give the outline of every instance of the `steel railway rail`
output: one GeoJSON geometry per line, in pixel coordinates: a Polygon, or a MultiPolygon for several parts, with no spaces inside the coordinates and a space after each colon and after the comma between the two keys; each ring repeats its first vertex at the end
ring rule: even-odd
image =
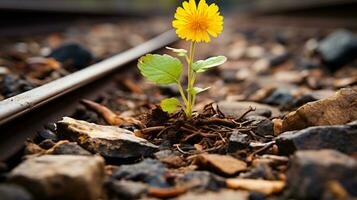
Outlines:
{"type": "Polygon", "coordinates": [[[89,98],[108,88],[113,87],[112,77],[121,70],[124,70],[128,63],[147,53],[157,50],[177,40],[175,33],[170,30],[138,46],[121,53],[74,73],[13,97],[0,101],[0,161],[3,161],[21,149],[23,143],[27,138],[31,137],[46,124],[60,119],[63,116],[70,113],[80,98],[89,98]]]}

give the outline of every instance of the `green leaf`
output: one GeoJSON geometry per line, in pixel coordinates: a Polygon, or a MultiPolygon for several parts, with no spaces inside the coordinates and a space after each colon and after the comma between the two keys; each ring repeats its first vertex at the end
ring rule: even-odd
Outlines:
{"type": "Polygon", "coordinates": [[[170,84],[179,82],[180,77],[182,73],[183,68],[182,64],[179,59],[175,58],[172,57],[168,55],[148,54],[139,59],[138,63],[138,67],[140,70],[141,74],[147,78],[149,80],[157,84],[167,85],[170,84]]]}
{"type": "Polygon", "coordinates": [[[174,98],[169,98],[167,99],[163,99],[160,104],[161,107],[163,111],[170,113],[170,114],[175,112],[181,105],[178,99],[174,98]]]}
{"type": "Polygon", "coordinates": [[[193,69],[194,71],[199,73],[200,72],[204,72],[213,67],[219,66],[220,65],[226,62],[227,58],[224,56],[215,56],[217,57],[212,57],[205,60],[200,60],[193,63],[193,69]]]}
{"type": "Polygon", "coordinates": [[[183,49],[179,49],[168,47],[165,48],[172,51],[175,53],[180,57],[185,57],[187,54],[188,53],[187,50],[183,49]]]}
{"type": "Polygon", "coordinates": [[[193,87],[192,91],[187,91],[190,93],[194,95],[196,95],[205,91],[211,88],[209,87],[203,88],[197,87],[193,87]]]}

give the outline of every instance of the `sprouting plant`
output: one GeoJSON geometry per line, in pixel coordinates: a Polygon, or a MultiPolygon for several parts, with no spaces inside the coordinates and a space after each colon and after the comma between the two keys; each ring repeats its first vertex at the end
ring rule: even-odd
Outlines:
{"type": "Polygon", "coordinates": [[[192,118],[193,108],[196,99],[196,95],[210,88],[200,88],[194,86],[197,74],[204,72],[214,67],[221,65],[226,61],[226,57],[222,56],[213,57],[203,60],[194,61],[196,46],[197,43],[202,42],[210,42],[210,36],[216,37],[223,31],[223,18],[219,12],[219,7],[215,4],[208,5],[205,0],[201,0],[197,6],[195,0],[190,0],[183,2],[182,7],[178,7],[175,14],[175,19],[172,24],[175,29],[177,34],[180,38],[191,42],[189,51],[183,49],[167,48],[175,53],[180,58],[186,61],[188,73],[187,72],[188,78],[187,88],[185,92],[181,83],[181,78],[183,70],[183,65],[180,59],[168,55],[148,54],[140,58],[138,64],[141,74],[154,83],[163,85],[176,84],[178,88],[184,104],[183,106],[177,98],[170,98],[162,100],[160,105],[163,110],[169,113],[177,112],[177,109],[182,108],[188,118],[192,118]]]}

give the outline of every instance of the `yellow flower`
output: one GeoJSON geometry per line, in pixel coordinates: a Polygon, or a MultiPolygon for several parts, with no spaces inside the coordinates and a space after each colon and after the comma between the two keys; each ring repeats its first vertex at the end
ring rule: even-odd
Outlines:
{"type": "Polygon", "coordinates": [[[190,40],[195,42],[199,42],[203,41],[206,42],[210,42],[210,35],[215,37],[222,32],[223,28],[223,18],[219,12],[219,7],[215,4],[208,5],[205,0],[200,0],[198,6],[196,5],[195,0],[189,0],[189,2],[185,1],[182,6],[177,8],[175,15],[175,19],[172,24],[175,29],[178,36],[183,39],[190,40]]]}

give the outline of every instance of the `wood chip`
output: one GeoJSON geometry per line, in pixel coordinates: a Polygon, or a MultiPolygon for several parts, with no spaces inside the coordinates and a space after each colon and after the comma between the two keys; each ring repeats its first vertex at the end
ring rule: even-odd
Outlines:
{"type": "Polygon", "coordinates": [[[266,180],[248,179],[236,178],[232,178],[226,180],[227,187],[233,189],[241,189],[251,191],[259,192],[268,195],[272,195],[270,194],[281,192],[285,186],[285,182],[283,181],[270,181],[266,180]]]}
{"type": "Polygon", "coordinates": [[[173,188],[149,188],[148,190],[148,194],[151,196],[161,198],[170,198],[178,196],[186,192],[188,190],[184,187],[175,187],[173,188]]]}
{"type": "Polygon", "coordinates": [[[212,170],[224,175],[234,175],[239,172],[244,171],[247,169],[247,164],[244,162],[234,158],[232,156],[215,154],[201,154],[195,158],[195,162],[199,167],[208,169],[212,169],[212,170]]]}

